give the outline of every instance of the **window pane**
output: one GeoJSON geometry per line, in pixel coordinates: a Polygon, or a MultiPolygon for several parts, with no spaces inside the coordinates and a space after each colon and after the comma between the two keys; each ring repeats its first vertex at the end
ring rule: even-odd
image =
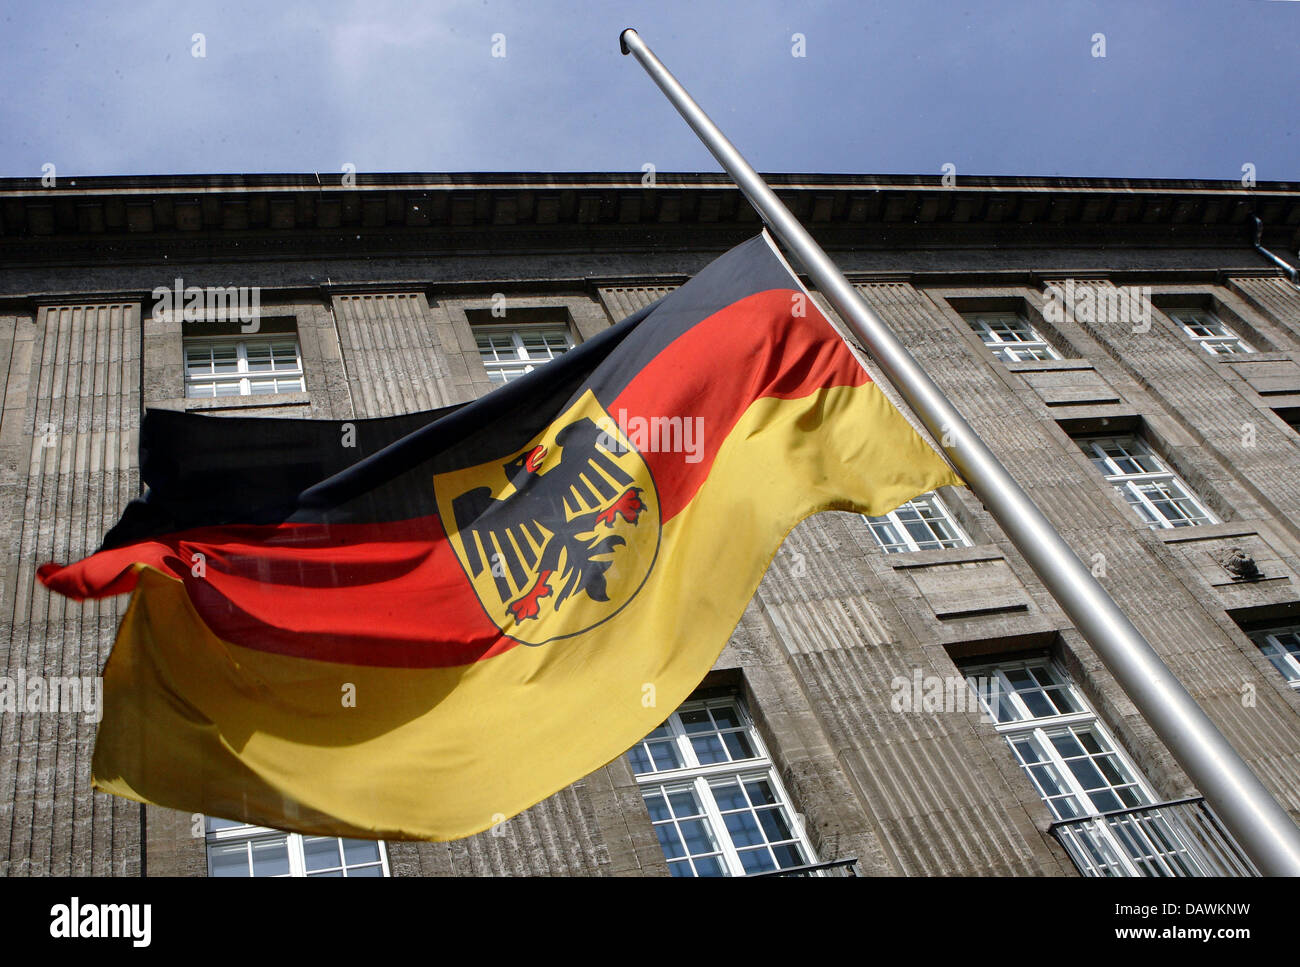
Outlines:
{"type": "Polygon", "coordinates": [[[749,804],[738,782],[733,780],[727,782],[710,784],[715,800],[720,811],[725,811],[747,808],[749,804]]]}
{"type": "Polygon", "coordinates": [[[764,779],[746,781],[746,790],[752,803],[757,806],[774,804],[778,802],[775,792],[769,782],[764,779]]]}
{"type": "Polygon", "coordinates": [[[755,753],[746,736],[741,732],[724,732],[722,737],[733,760],[741,760],[755,757],[755,753]]]}
{"type": "Polygon", "coordinates": [[[719,737],[715,734],[701,737],[691,737],[691,743],[696,756],[701,764],[709,764],[728,761],[727,754],[719,737]]]}
{"type": "Polygon", "coordinates": [[[777,868],[766,846],[755,850],[742,851],[739,855],[741,862],[746,874],[753,874],[773,871],[777,868]]]}
{"type": "Polygon", "coordinates": [[[720,860],[714,856],[695,859],[694,863],[697,875],[701,877],[721,877],[725,875],[724,869],[720,860]]]}
{"type": "Polygon", "coordinates": [[[248,825],[242,821],[238,821],[208,816],[206,819],[206,830],[213,831],[240,827],[248,825]]]}
{"type": "Polygon", "coordinates": [[[213,363],[212,372],[217,373],[233,373],[238,371],[238,354],[236,346],[214,346],[211,351],[213,363]]]}
{"type": "Polygon", "coordinates": [[[494,361],[506,358],[517,358],[518,354],[511,336],[507,333],[478,332],[476,336],[476,343],[482,358],[486,361],[494,361]]]}
{"type": "Polygon", "coordinates": [[[1010,695],[998,690],[995,694],[995,706],[991,708],[986,704],[986,708],[997,723],[1003,723],[1019,720],[1024,717],[1013,701],[1010,695]]]}
{"type": "Polygon", "coordinates": [[[680,713],[680,720],[685,729],[689,733],[704,731],[710,731],[714,729],[713,721],[706,709],[699,709],[680,713]]]}
{"type": "Polygon", "coordinates": [[[779,841],[793,838],[793,833],[782,810],[776,809],[766,809],[758,812],[758,817],[768,841],[779,841]]]}
{"type": "Polygon", "coordinates": [[[905,551],[909,549],[907,542],[900,532],[899,525],[895,525],[888,517],[870,519],[873,533],[882,546],[888,551],[892,552],[899,551],[905,551]]]}
{"type": "Polygon", "coordinates": [[[207,375],[212,373],[211,356],[207,350],[187,349],[186,354],[186,370],[191,375],[207,375]]]}
{"type": "Polygon", "coordinates": [[[323,838],[309,837],[304,839],[303,844],[305,863],[305,868],[309,871],[337,868],[341,865],[337,838],[323,838]]]}
{"type": "Polygon", "coordinates": [[[248,854],[248,846],[246,841],[228,844],[210,845],[208,849],[209,861],[209,875],[215,877],[250,877],[248,854]]]}
{"type": "Polygon", "coordinates": [[[288,847],[286,837],[276,840],[256,841],[252,843],[253,876],[277,876],[288,875],[289,869],[288,847]]]}
{"type": "Polygon", "coordinates": [[[775,845],[771,849],[779,868],[787,869],[808,864],[807,860],[803,855],[799,846],[792,844],[775,845]]]}
{"type": "Polygon", "coordinates": [[[725,828],[730,836],[733,845],[739,847],[756,845],[764,843],[765,839],[754,816],[747,812],[727,814],[724,818],[725,828]]]}
{"type": "Polygon", "coordinates": [[[627,754],[634,774],[646,773],[652,771],[651,761],[642,744],[638,744],[630,749],[627,754]]]}
{"type": "Polygon", "coordinates": [[[1090,759],[1083,758],[1068,760],[1068,766],[1081,787],[1086,791],[1091,793],[1104,788],[1108,788],[1108,784],[1090,759]]]}
{"type": "Polygon", "coordinates": [[[663,796],[660,792],[645,792],[644,797],[652,822],[659,822],[671,819],[671,813],[663,796]]]}
{"type": "Polygon", "coordinates": [[[1116,791],[1123,801],[1125,807],[1130,808],[1148,804],[1148,797],[1143,794],[1138,787],[1132,786],[1123,786],[1116,791]]]}
{"type": "Polygon", "coordinates": [[[1036,717],[1051,716],[1056,714],[1056,709],[1046,698],[1041,691],[1035,690],[1019,692],[1021,698],[1025,703],[1031,716],[1036,717]]]}
{"type": "Polygon", "coordinates": [[[703,811],[693,790],[680,790],[669,793],[668,799],[674,816],[679,819],[684,817],[699,816],[703,811]]]}
{"type": "Polygon", "coordinates": [[[1123,805],[1117,796],[1110,789],[1099,789],[1089,790],[1089,797],[1096,812],[1108,812],[1123,809],[1123,805]]]}
{"type": "Polygon", "coordinates": [[[654,827],[655,831],[666,858],[671,859],[687,855],[675,826],[667,824],[654,827]]]}
{"type": "Polygon", "coordinates": [[[345,860],[348,865],[357,865],[380,862],[380,855],[378,843],[373,841],[350,839],[342,839],[345,860]]]}
{"type": "Polygon", "coordinates": [[[716,847],[710,830],[706,821],[693,819],[680,821],[679,827],[683,841],[688,851],[694,854],[709,852],[716,847]]]}
{"type": "Polygon", "coordinates": [[[1057,751],[1065,758],[1075,757],[1084,755],[1084,750],[1075,736],[1070,732],[1051,736],[1050,740],[1057,751]]]}
{"type": "Polygon", "coordinates": [[[271,347],[267,344],[255,344],[251,343],[246,346],[248,369],[253,372],[270,371],[272,364],[272,358],[271,347]]]}
{"type": "Polygon", "coordinates": [[[653,759],[655,767],[660,770],[678,768],[681,764],[681,759],[675,741],[659,741],[651,743],[646,743],[653,759]]]}
{"type": "Polygon", "coordinates": [[[295,370],[299,368],[298,361],[297,347],[296,343],[277,343],[271,344],[273,370],[295,370]]]}
{"type": "Polygon", "coordinates": [[[1059,714],[1066,714],[1081,711],[1081,707],[1067,688],[1056,687],[1043,690],[1044,694],[1059,714]]]}

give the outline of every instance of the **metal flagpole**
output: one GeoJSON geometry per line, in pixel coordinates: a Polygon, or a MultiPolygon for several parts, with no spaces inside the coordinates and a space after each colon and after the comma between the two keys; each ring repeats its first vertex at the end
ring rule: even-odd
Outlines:
{"type": "Polygon", "coordinates": [[[950,460],[1134,702],[1253,862],[1266,875],[1300,875],[1300,831],[1221,733],[998,460],[804,228],[631,27],[619,36],[623,54],[633,54],[745,195],[776,236],[785,244],[936,440],[940,440],[950,460]]]}

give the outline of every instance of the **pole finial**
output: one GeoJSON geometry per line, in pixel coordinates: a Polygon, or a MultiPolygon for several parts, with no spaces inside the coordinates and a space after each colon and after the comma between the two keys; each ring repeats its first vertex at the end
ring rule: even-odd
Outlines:
{"type": "Polygon", "coordinates": [[[626,42],[626,35],[630,33],[636,34],[635,28],[628,27],[624,29],[620,34],[619,38],[620,48],[623,55],[627,55],[631,53],[631,51],[626,42]]]}

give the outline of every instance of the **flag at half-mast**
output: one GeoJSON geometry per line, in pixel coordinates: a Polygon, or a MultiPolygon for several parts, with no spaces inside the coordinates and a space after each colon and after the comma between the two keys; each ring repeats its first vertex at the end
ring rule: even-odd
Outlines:
{"type": "Polygon", "coordinates": [[[299,832],[360,837],[447,840],[486,830],[609,762],[657,726],[700,683],[718,657],[787,532],[807,515],[832,508],[879,516],[927,489],[962,482],[885,398],[764,234],[724,254],[676,291],[544,366],[472,402],[427,413],[354,421],[216,417],[150,409],[142,423],[140,457],[146,495],[130,504],[96,553],[69,566],[44,565],[38,576],[52,590],[80,599],[134,592],[104,672],[106,697],[91,770],[96,788],[145,802],[299,832]]]}

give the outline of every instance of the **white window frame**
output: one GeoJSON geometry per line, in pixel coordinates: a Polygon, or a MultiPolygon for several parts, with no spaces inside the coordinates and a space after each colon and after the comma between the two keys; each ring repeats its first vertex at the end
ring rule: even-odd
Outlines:
{"type": "Polygon", "coordinates": [[[863,516],[879,547],[887,553],[903,553],[943,548],[972,546],[972,541],[957,521],[940,496],[933,490],[911,499],[887,514],[877,517],[863,516]],[[910,511],[917,514],[938,547],[922,547],[899,514],[910,511]],[[956,534],[955,538],[940,538],[930,522],[936,519],[941,520],[956,534]],[[903,540],[902,544],[890,544],[881,532],[886,527],[892,527],[903,540]],[[938,513],[926,516],[927,504],[938,513]]]}
{"type": "Polygon", "coordinates": [[[1061,354],[1050,344],[1043,337],[1023,314],[1013,311],[970,312],[963,315],[971,329],[979,335],[984,345],[991,349],[995,356],[1005,362],[1015,362],[1062,358],[1061,354]],[[991,323],[1005,323],[1010,320],[1016,324],[1010,327],[1020,338],[1007,339],[991,323]]]}
{"type": "MultiPolygon", "coordinates": [[[[684,766],[639,774],[629,752],[625,755],[644,799],[647,793],[660,793],[666,797],[675,788],[690,786],[703,810],[726,876],[764,875],[747,873],[725,824],[722,811],[713,795],[709,780],[734,779],[742,784],[747,780],[762,779],[768,783],[793,835],[792,840],[804,854],[803,866],[816,865],[818,860],[804,829],[801,815],[796,812],[743,701],[735,692],[725,695],[685,701],[664,723],[670,731],[679,759],[684,766]],[[690,741],[690,737],[680,717],[682,712],[727,705],[735,710],[743,733],[755,754],[750,758],[719,763],[701,764],[690,741]]],[[[691,854],[672,859],[665,854],[665,863],[690,861],[691,854]]]]}
{"type": "MultiPolygon", "coordinates": [[[[253,843],[286,840],[289,865],[289,872],[278,877],[307,877],[303,835],[267,827],[244,824],[213,829],[213,817],[205,817],[206,840],[205,849],[208,866],[208,876],[212,877],[211,847],[239,842],[250,848],[253,843]]],[[[386,844],[382,841],[377,841],[382,877],[391,876],[386,844]]],[[[312,836],[311,838],[326,838],[340,842],[344,837],[312,836]]],[[[345,864],[341,869],[344,878],[349,877],[348,868],[345,864]]],[[[357,868],[373,868],[374,864],[356,864],[357,868]]],[[[248,878],[254,878],[250,862],[250,872],[248,878]]],[[[321,873],[313,873],[315,877],[321,873]]]]}
{"type": "Polygon", "coordinates": [[[255,336],[215,336],[185,337],[183,343],[185,396],[194,399],[213,399],[234,398],[233,394],[227,396],[191,395],[190,388],[238,381],[240,386],[239,397],[258,395],[270,396],[286,392],[306,392],[306,384],[300,343],[296,334],[290,333],[267,334],[255,336]],[[191,348],[205,348],[210,350],[215,346],[236,348],[237,371],[233,373],[191,374],[187,350],[191,348]],[[251,371],[248,364],[248,346],[288,343],[291,339],[294,347],[295,365],[294,369],[251,371]],[[279,380],[298,379],[298,389],[259,394],[252,393],[252,382],[268,378],[279,380]]]}
{"type": "Polygon", "coordinates": [[[1290,688],[1300,691],[1300,653],[1293,652],[1279,640],[1280,636],[1294,637],[1300,643],[1300,624],[1295,624],[1256,630],[1247,634],[1278,672],[1284,676],[1290,688]]]}
{"type": "Polygon", "coordinates": [[[497,385],[503,385],[512,381],[574,348],[575,344],[571,328],[563,323],[534,323],[519,325],[476,324],[472,326],[479,355],[490,381],[497,385]],[[525,334],[545,335],[562,334],[565,341],[564,349],[555,353],[547,343],[548,356],[530,355],[524,343],[525,334]],[[484,347],[479,342],[480,335],[489,336],[509,335],[515,355],[503,359],[496,348],[492,347],[494,359],[485,358],[484,347]],[[522,367],[522,372],[512,372],[522,367]]]}
{"type": "Polygon", "coordinates": [[[1225,323],[1211,310],[1194,308],[1192,309],[1172,309],[1166,310],[1169,316],[1182,327],[1184,333],[1210,355],[1238,355],[1254,353],[1255,349],[1225,323]],[[1206,330],[1198,333],[1197,329],[1206,330]]]}
{"type": "Polygon", "coordinates": [[[1104,437],[1079,437],[1075,441],[1112,486],[1116,489],[1144,523],[1153,529],[1169,529],[1218,523],[1218,519],[1178,474],[1174,473],[1143,439],[1133,434],[1121,434],[1104,437]],[[1180,521],[1166,517],[1149,495],[1143,492],[1143,486],[1161,487],[1180,508],[1184,500],[1195,512],[1196,516],[1188,516],[1180,521]],[[1113,458],[1105,452],[1105,444],[1112,444],[1125,450],[1132,457],[1149,462],[1159,469],[1135,473],[1123,471],[1113,458]]]}
{"type": "MultiPolygon", "coordinates": [[[[995,729],[1007,742],[1013,758],[1056,820],[1077,823],[1115,810],[1101,810],[1050,739],[1080,727],[1090,730],[1104,753],[1112,754],[1124,781],[1117,787],[1101,772],[1110,791],[1129,786],[1142,801],[1124,809],[1136,809],[1160,803],[1143,774],[1106,727],[1060,664],[1048,655],[1030,658],[963,667],[967,680],[986,681],[976,692],[995,729]],[[1066,692],[1079,711],[1035,716],[1007,677],[1006,672],[1024,669],[1045,669],[1052,682],[1066,692]],[[1048,765],[1081,815],[1065,816],[1043,792],[1013,743],[1024,738],[1030,740],[1042,763],[1048,765]],[[1007,700],[1018,717],[1010,721],[1000,721],[996,705],[1007,700]]],[[[1150,870],[1144,870],[1111,823],[1102,818],[1071,829],[1071,833],[1092,859],[1091,875],[1148,876],[1150,870]]],[[[1144,861],[1154,868],[1167,867],[1173,857],[1195,869],[1201,868],[1173,826],[1157,816],[1141,823],[1130,821],[1122,826],[1126,834],[1152,850],[1155,858],[1147,857],[1144,861]],[[1165,849],[1151,838],[1153,834],[1161,835],[1174,849],[1165,849]]]]}

